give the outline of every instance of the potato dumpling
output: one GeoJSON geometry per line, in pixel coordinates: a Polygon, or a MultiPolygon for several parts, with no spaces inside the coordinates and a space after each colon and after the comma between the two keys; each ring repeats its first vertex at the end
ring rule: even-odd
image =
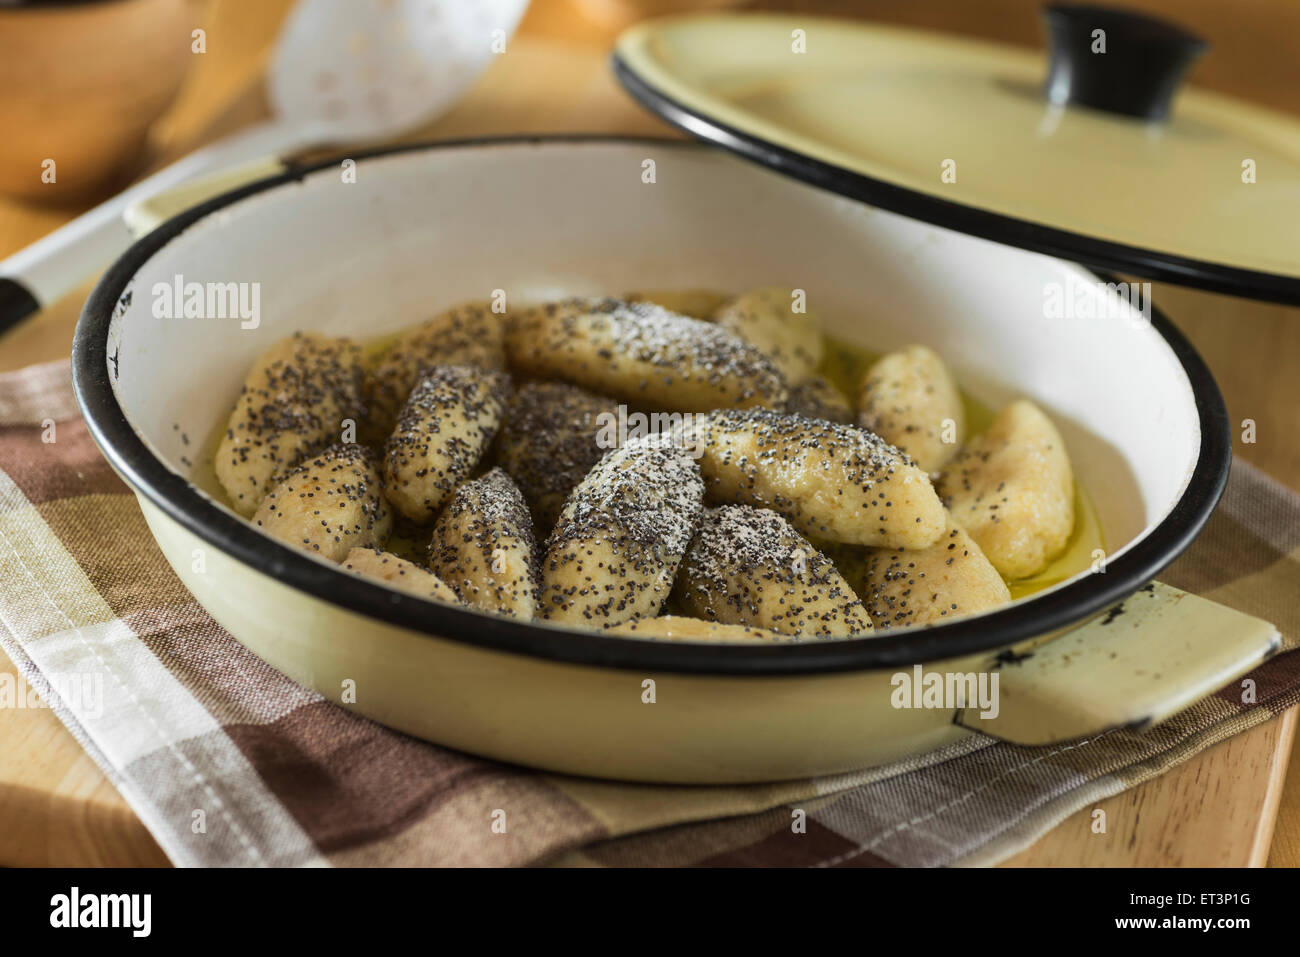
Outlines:
{"type": "Polygon", "coordinates": [[[743,625],[727,624],[682,616],[665,615],[655,618],[640,618],[631,620],[608,629],[610,633],[670,641],[691,641],[707,643],[775,643],[788,639],[778,633],[765,629],[743,625]]]}
{"type": "Polygon", "coordinates": [[[740,503],[770,508],[785,516],[800,532],[820,539],[873,546],[922,547],[933,543],[944,530],[945,512],[926,474],[907,462],[900,453],[873,434],[854,427],[756,409],[716,411],[691,428],[690,444],[703,444],[700,466],[711,501],[740,503]]]}
{"type": "Polygon", "coordinates": [[[800,415],[808,418],[853,425],[856,420],[856,415],[847,397],[833,384],[822,375],[814,375],[790,387],[785,410],[788,414],[800,415]]]}
{"type": "Polygon", "coordinates": [[[757,349],[722,327],[682,316],[655,305],[611,299],[568,299],[531,308],[509,322],[505,345],[511,367],[533,376],[556,378],[642,405],[677,411],[705,411],[723,407],[780,406],[786,400],[785,380],[775,366],[757,349]]]}
{"type": "Polygon", "coordinates": [[[234,509],[246,518],[252,516],[272,484],[303,460],[342,438],[345,420],[362,418],[361,382],[363,373],[360,347],[352,341],[313,333],[298,333],[273,345],[256,361],[249,372],[214,457],[214,470],[234,509]]]}
{"type": "Polygon", "coordinates": [[[466,365],[501,371],[505,366],[504,341],[504,316],[495,314],[487,303],[467,303],[446,310],[412,329],[402,333],[380,355],[364,379],[364,396],[367,407],[367,434],[380,443],[392,432],[399,414],[424,369],[439,365],[466,365]]]}
{"type": "Polygon", "coordinates": [[[509,375],[472,366],[437,366],[426,371],[411,393],[386,444],[384,460],[385,492],[390,503],[405,517],[421,525],[431,519],[454,490],[476,468],[498,430],[510,388],[509,375]]]}
{"type": "Polygon", "coordinates": [[[771,286],[750,291],[721,306],[714,314],[714,321],[756,347],[773,362],[789,382],[798,382],[812,375],[821,361],[824,351],[822,319],[819,314],[802,306],[802,296],[798,301],[790,287],[771,286]]]}
{"type": "Polygon", "coordinates": [[[544,538],[553,528],[568,496],[608,450],[597,443],[597,432],[602,428],[603,416],[617,414],[617,401],[562,382],[531,381],[522,385],[509,401],[497,448],[497,461],[515,481],[532,510],[539,533],[544,538]]]}
{"type": "Polygon", "coordinates": [[[652,290],[643,292],[630,292],[621,297],[628,302],[643,302],[657,305],[677,314],[710,322],[716,310],[730,299],[728,295],[706,290],[684,290],[676,291],[652,290]]]}
{"type": "Polygon", "coordinates": [[[690,453],[657,434],[634,440],[606,454],[572,493],[549,540],[541,568],[541,615],[553,622],[607,627],[630,619],[657,615],[663,605],[702,510],[703,484],[698,468],[690,453]]]}
{"type": "Polygon", "coordinates": [[[381,483],[373,454],[362,445],[338,443],[296,468],[268,492],[253,518],[255,524],[274,537],[334,562],[342,561],[354,547],[370,547],[382,545],[391,530],[392,514],[381,493],[381,483]]]}
{"type": "Polygon", "coordinates": [[[873,626],[860,600],[829,559],[798,534],[784,518],[771,510],[741,505],[730,505],[705,511],[679,572],[673,598],[681,609],[698,618],[729,624],[757,627],[788,635],[811,637],[848,636],[869,632],[873,626]]]}
{"type": "Polygon", "coordinates": [[[919,549],[867,549],[862,580],[849,580],[858,587],[858,592],[877,627],[884,628],[929,624],[993,609],[1009,602],[1011,598],[1005,582],[974,541],[950,520],[944,533],[935,544],[919,549]]]}
{"type": "Polygon", "coordinates": [[[504,471],[496,467],[481,478],[460,484],[435,523],[429,550],[429,565],[465,603],[490,611],[526,619],[534,617],[537,600],[536,569],[537,559],[532,520],[520,491],[504,471]]]}
{"type": "Polygon", "coordinates": [[[387,586],[423,598],[431,598],[450,603],[459,603],[457,594],[432,572],[408,560],[377,548],[354,547],[347,554],[342,564],[344,570],[387,586]]]}
{"type": "Polygon", "coordinates": [[[276,343],[253,364],[214,455],[213,467],[234,508],[270,535],[400,591],[500,614],[657,640],[757,644],[873,633],[872,629],[930,625],[997,608],[1040,583],[1035,577],[1070,547],[1075,523],[1075,482],[1062,436],[1043,412],[1025,399],[1004,408],[984,434],[967,439],[964,402],[944,361],[925,346],[910,345],[866,365],[859,350],[824,338],[821,319],[789,287],[767,286],[733,297],[698,289],[630,292],[624,299],[573,297],[499,314],[487,303],[459,304],[365,352],[355,341],[307,332],[276,343]],[[428,550],[414,562],[383,549],[397,518],[396,550],[419,540],[428,550]]]}
{"type": "Polygon", "coordinates": [[[905,452],[917,466],[930,473],[938,472],[957,452],[965,437],[965,413],[960,393],[942,358],[922,345],[913,345],[883,357],[873,364],[864,376],[858,399],[859,413],[858,424],[905,452]]]}
{"type": "Polygon", "coordinates": [[[937,486],[956,522],[965,529],[1004,578],[1019,579],[1039,573],[1066,547],[1074,527],[1074,481],[1065,443],[1050,419],[1032,401],[1018,400],[1001,411],[987,431],[971,440],[944,472],[937,486]]]}

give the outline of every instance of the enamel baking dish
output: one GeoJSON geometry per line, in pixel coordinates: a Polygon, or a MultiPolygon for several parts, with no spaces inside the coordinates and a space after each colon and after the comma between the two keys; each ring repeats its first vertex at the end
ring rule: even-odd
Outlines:
{"type": "Polygon", "coordinates": [[[694,144],[636,139],[552,138],[421,145],[357,156],[354,183],[333,162],[263,179],[176,216],[142,239],[107,272],[87,303],[75,336],[74,365],[77,395],[97,444],[134,492],[163,553],[202,605],[244,645],[302,684],[386,725],[453,748],[561,772],[659,782],[730,782],[787,779],[880,764],[979,732],[1035,745],[1161,719],[1243,673],[1278,647],[1271,626],[1149,582],[1187,546],[1212,513],[1226,479],[1231,447],[1223,401],[1202,360],[1159,312],[1147,317],[1082,267],[869,208],[694,144]],[[774,282],[804,287],[840,340],[880,350],[920,341],[942,352],[967,392],[993,408],[1022,395],[1039,402],[1063,431],[1079,480],[1091,495],[1109,552],[1092,570],[987,615],[877,637],[757,646],[695,644],[612,637],[495,617],[390,591],[262,535],[200,488],[198,445],[225,420],[250,363],[275,340],[302,328],[368,339],[417,323],[444,306],[504,291],[512,302],[638,289],[744,289],[774,282]],[[259,320],[158,318],[158,289],[178,282],[257,283],[259,320]],[[997,674],[1001,683],[997,715],[899,702],[899,676],[931,672],[997,674]],[[1093,319],[1046,317],[1045,289],[1069,287],[1090,302],[1093,319]]]}

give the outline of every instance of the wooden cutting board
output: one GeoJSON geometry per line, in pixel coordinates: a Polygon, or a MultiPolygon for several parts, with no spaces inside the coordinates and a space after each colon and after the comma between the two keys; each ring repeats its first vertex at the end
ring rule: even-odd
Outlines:
{"type": "MultiPolygon", "coordinates": [[[[1092,833],[1092,806],[1073,815],[1007,864],[1014,866],[1245,866],[1266,864],[1300,865],[1300,772],[1284,787],[1298,719],[1296,710],[1210,749],[1163,776],[1095,805],[1107,812],[1107,834],[1092,833]],[[1279,841],[1272,841],[1280,804],[1285,806],[1279,841]]],[[[167,865],[165,856],[120,796],[49,710],[0,709],[0,865],[127,866],[167,865]]],[[[537,0],[519,36],[465,101],[439,122],[409,139],[552,131],[676,135],[631,103],[615,86],[607,67],[608,34],[588,24],[579,29],[565,19],[573,14],[562,0],[537,0]]],[[[1237,452],[1291,487],[1300,488],[1300,441],[1294,433],[1294,411],[1300,403],[1300,311],[1159,286],[1155,295],[1208,359],[1235,419],[1255,418],[1260,434],[1279,437],[1237,452]]],[[[270,0],[257,4],[215,3],[208,24],[208,53],[164,126],[160,162],[265,115],[256,79],[265,50],[289,0],[270,0]]],[[[83,293],[56,305],[0,340],[0,371],[67,356],[83,293]]],[[[26,245],[68,217],[71,211],[29,208],[0,199],[0,257],[26,245]]],[[[0,671],[14,672],[12,663],[0,653],[0,671]]]]}

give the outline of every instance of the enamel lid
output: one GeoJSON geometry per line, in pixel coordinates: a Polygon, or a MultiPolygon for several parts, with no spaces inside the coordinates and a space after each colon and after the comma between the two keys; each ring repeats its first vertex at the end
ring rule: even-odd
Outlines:
{"type": "Polygon", "coordinates": [[[1264,300],[1300,304],[1300,121],[1234,99],[1176,86],[1205,43],[1170,24],[1114,9],[1057,5],[1045,10],[1050,53],[933,33],[818,17],[743,14],[678,17],[643,22],[620,36],[613,59],[618,78],[639,101],[683,130],[789,175],[873,205],[956,230],[1094,266],[1264,300]]]}

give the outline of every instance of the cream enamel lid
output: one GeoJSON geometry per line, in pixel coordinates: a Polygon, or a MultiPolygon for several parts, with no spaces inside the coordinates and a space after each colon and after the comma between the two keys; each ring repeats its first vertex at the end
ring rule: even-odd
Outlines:
{"type": "Polygon", "coordinates": [[[1262,299],[1300,303],[1300,121],[1191,87],[1180,90],[1165,121],[1151,121],[1085,107],[1052,105],[1043,94],[1048,59],[1044,52],[937,34],[826,18],[753,14],[678,17],[641,23],[619,37],[614,67],[632,95],[688,132],[809,182],[909,216],[1014,245],[1126,272],[1262,299]]]}

